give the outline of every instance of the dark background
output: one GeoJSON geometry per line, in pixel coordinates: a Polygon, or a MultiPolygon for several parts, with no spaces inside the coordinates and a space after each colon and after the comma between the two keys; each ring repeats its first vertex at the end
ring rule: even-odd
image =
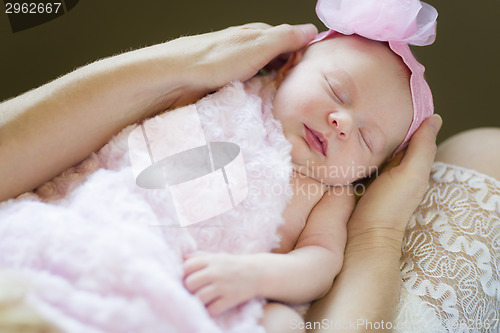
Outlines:
{"type": "MultiPolygon", "coordinates": [[[[121,52],[165,41],[181,35],[195,34],[224,28],[228,26],[258,21],[274,24],[289,23],[294,24],[312,22],[321,30],[325,29],[314,13],[315,0],[256,0],[252,1],[224,0],[176,0],[81,0],[72,10],[53,20],[26,30],[13,33],[3,7],[0,16],[0,101],[4,100],[36,87],[89,62],[121,52]]],[[[480,126],[500,126],[500,0],[428,0],[439,12],[437,41],[431,46],[413,49],[417,56],[427,68],[427,79],[433,91],[436,109],[443,117],[445,121],[439,140],[464,129],[480,126]]]]}

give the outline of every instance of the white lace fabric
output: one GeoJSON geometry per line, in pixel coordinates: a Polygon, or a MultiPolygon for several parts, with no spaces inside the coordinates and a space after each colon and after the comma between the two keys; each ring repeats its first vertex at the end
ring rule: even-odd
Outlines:
{"type": "Polygon", "coordinates": [[[429,187],[423,200],[412,217],[405,235],[401,265],[402,288],[399,314],[396,323],[398,332],[500,332],[500,181],[468,169],[437,162],[433,166],[429,187]]]}

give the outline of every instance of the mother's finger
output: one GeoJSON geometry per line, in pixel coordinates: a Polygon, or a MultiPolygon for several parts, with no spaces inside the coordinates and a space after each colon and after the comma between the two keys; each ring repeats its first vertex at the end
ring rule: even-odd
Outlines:
{"type": "Polygon", "coordinates": [[[251,23],[248,23],[241,26],[242,28],[247,29],[258,29],[265,30],[271,28],[272,28],[272,26],[268,24],[260,22],[255,22],[251,23]]]}
{"type": "Polygon", "coordinates": [[[268,45],[269,49],[274,49],[278,54],[296,51],[306,46],[318,33],[317,29],[313,24],[295,25],[282,24],[271,28],[265,31],[268,37],[265,39],[265,43],[268,45]]]}
{"type": "Polygon", "coordinates": [[[412,137],[406,153],[400,165],[406,168],[409,167],[411,170],[429,173],[436,154],[436,138],[443,121],[439,115],[433,115],[422,123],[419,128],[412,137]]]}

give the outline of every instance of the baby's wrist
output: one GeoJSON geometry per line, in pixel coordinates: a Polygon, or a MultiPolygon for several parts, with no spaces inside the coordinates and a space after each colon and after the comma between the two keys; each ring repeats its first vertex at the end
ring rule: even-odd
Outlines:
{"type": "Polygon", "coordinates": [[[248,269],[249,279],[251,281],[249,287],[252,291],[255,296],[267,298],[269,293],[266,289],[269,289],[270,284],[270,280],[266,273],[268,271],[268,267],[266,267],[266,257],[259,254],[253,254],[245,257],[245,264],[248,269]]]}

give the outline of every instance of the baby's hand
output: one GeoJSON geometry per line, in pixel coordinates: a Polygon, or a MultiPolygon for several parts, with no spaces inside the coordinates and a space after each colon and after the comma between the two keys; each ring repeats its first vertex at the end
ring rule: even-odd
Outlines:
{"type": "Polygon", "coordinates": [[[185,260],[184,267],[184,282],[187,289],[201,300],[211,315],[215,316],[248,300],[256,295],[257,276],[258,272],[251,270],[245,255],[236,255],[221,253],[216,254],[199,252],[191,255],[185,260]]]}

